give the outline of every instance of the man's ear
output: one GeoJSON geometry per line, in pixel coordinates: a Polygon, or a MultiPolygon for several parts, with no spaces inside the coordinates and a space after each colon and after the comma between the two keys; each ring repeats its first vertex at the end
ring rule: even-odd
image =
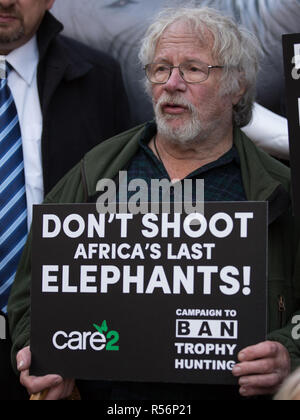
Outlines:
{"type": "Polygon", "coordinates": [[[240,88],[238,92],[237,92],[233,95],[232,96],[232,102],[233,106],[236,106],[240,101],[244,95],[246,91],[246,90],[245,86],[241,86],[240,84],[240,88]]]}
{"type": "Polygon", "coordinates": [[[236,92],[232,95],[232,102],[233,106],[236,106],[240,101],[245,94],[246,90],[246,85],[245,76],[244,72],[240,72],[240,70],[237,74],[238,83],[239,87],[236,92]]]}

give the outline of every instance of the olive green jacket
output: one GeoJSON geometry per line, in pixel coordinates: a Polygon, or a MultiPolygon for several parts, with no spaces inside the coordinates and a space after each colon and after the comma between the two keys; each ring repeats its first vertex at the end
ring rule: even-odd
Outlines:
{"type": "MultiPolygon", "coordinates": [[[[290,353],[293,368],[300,366],[300,340],[293,339],[292,332],[295,325],[291,322],[295,314],[300,315],[300,272],[299,231],[291,214],[290,183],[290,170],[256,147],[240,130],[236,129],[234,135],[234,141],[240,157],[242,177],[247,199],[251,201],[269,201],[269,267],[268,284],[269,288],[268,311],[269,339],[284,344],[290,353]]],[[[144,124],[102,143],[86,155],[83,160],[64,177],[46,198],[45,203],[79,203],[92,202],[96,194],[96,187],[99,180],[104,178],[113,179],[118,175],[119,171],[125,169],[139,148],[139,140],[144,130],[144,124]]],[[[17,352],[30,343],[30,294],[31,272],[31,233],[21,260],[20,266],[12,290],[8,307],[9,320],[13,344],[12,353],[12,359],[14,367],[17,352]]]]}

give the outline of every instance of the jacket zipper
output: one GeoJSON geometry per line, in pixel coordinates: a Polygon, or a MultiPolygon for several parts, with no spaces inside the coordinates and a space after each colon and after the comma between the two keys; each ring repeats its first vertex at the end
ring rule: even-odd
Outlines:
{"type": "Polygon", "coordinates": [[[279,296],[278,302],[279,318],[280,328],[283,328],[284,324],[284,317],[286,310],[285,298],[283,296],[279,296]]]}

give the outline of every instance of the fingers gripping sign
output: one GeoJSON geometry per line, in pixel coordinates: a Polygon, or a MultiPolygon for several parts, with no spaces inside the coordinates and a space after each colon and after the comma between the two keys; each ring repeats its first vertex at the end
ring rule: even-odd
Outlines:
{"type": "Polygon", "coordinates": [[[285,379],[289,375],[291,367],[290,368],[291,363],[289,354],[286,348],[281,344],[277,342],[266,341],[257,345],[246,348],[239,353],[238,358],[240,363],[235,366],[233,370],[233,375],[239,378],[240,392],[241,395],[247,397],[262,395],[270,395],[274,394],[285,379]]]}
{"type": "Polygon", "coordinates": [[[64,399],[70,396],[73,390],[74,386],[74,380],[64,379],[58,375],[49,375],[41,377],[31,376],[29,372],[29,369],[31,365],[31,352],[29,347],[26,347],[19,352],[17,356],[17,367],[20,373],[20,381],[22,385],[26,388],[29,394],[33,394],[44,393],[45,397],[44,400],[57,400],[64,399]]]}

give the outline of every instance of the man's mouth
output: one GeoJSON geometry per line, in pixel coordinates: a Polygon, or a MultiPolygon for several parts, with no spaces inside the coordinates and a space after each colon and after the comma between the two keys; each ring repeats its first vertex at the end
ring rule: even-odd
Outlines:
{"type": "Polygon", "coordinates": [[[0,24],[3,23],[10,23],[16,21],[18,18],[16,16],[8,14],[0,13],[0,24]]]}
{"type": "Polygon", "coordinates": [[[162,105],[162,111],[165,113],[175,115],[179,115],[184,113],[188,110],[186,106],[179,104],[166,103],[162,105]]]}

